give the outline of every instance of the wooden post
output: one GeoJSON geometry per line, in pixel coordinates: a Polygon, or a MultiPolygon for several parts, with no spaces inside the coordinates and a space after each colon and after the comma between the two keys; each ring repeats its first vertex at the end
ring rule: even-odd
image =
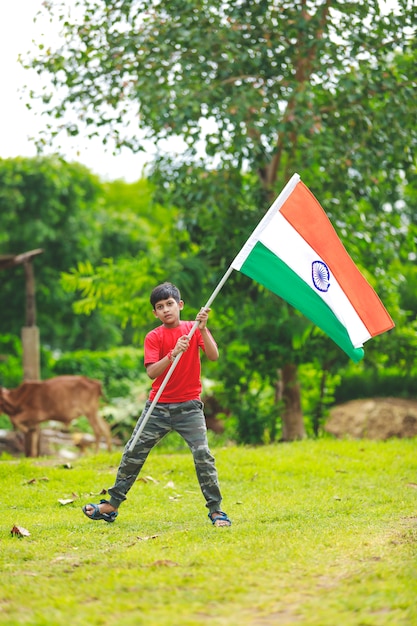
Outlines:
{"type": "MultiPolygon", "coordinates": [[[[40,380],[40,351],[39,330],[36,324],[36,313],[35,282],[32,258],[30,258],[23,263],[25,275],[26,289],[26,327],[22,327],[23,368],[23,380],[40,380]]],[[[40,438],[41,434],[39,424],[30,429],[25,435],[25,453],[27,457],[35,457],[39,456],[40,450],[40,438]]]]}
{"type": "Polygon", "coordinates": [[[23,263],[25,273],[26,285],[26,326],[22,328],[23,366],[23,380],[40,380],[40,349],[39,330],[36,324],[36,312],[35,283],[34,272],[31,258],[23,263]]]}
{"type": "Polygon", "coordinates": [[[26,327],[32,327],[36,325],[36,311],[35,288],[35,282],[33,266],[31,257],[23,263],[25,275],[26,291],[26,327]]]}
{"type": "Polygon", "coordinates": [[[23,365],[23,380],[40,380],[40,345],[39,328],[36,326],[29,327],[27,326],[22,328],[21,332],[23,365]]]}
{"type": "MultiPolygon", "coordinates": [[[[21,334],[23,359],[23,380],[40,380],[40,345],[39,330],[36,324],[36,311],[35,282],[34,271],[32,261],[33,257],[43,252],[40,248],[18,255],[3,255],[0,259],[0,269],[6,269],[18,265],[23,264],[25,276],[26,310],[25,322],[26,326],[22,328],[21,334]]],[[[34,457],[39,456],[40,444],[40,427],[36,426],[24,435],[25,445],[25,455],[28,457],[34,457]]]]}

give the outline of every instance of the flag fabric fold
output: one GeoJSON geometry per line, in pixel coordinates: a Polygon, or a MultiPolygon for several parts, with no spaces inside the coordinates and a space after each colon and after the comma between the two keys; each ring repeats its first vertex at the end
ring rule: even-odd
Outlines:
{"type": "Polygon", "coordinates": [[[363,342],[394,327],[394,323],[375,291],[356,266],[343,245],[322,207],[308,188],[302,183],[298,174],[294,174],[233,261],[231,267],[245,274],[291,304],[325,332],[330,338],[356,362],[364,356],[363,342]]]}

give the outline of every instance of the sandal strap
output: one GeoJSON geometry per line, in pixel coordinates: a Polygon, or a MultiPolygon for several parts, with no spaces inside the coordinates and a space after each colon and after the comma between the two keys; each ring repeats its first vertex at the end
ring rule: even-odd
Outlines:
{"type": "Polygon", "coordinates": [[[209,519],[211,520],[214,525],[216,521],[226,521],[230,523],[231,525],[231,521],[226,513],[220,510],[219,510],[208,514],[209,519]],[[214,517],[213,518],[214,513],[218,514],[214,517]]]}

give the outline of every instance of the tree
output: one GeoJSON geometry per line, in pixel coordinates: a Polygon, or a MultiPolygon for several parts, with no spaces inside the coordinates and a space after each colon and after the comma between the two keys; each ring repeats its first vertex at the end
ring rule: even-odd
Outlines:
{"type": "MultiPolygon", "coordinates": [[[[121,331],[120,324],[128,325],[127,316],[123,317],[120,310],[129,311],[130,320],[144,323],[140,316],[144,309],[149,313],[148,288],[144,288],[143,305],[136,310],[137,301],[131,295],[140,292],[143,281],[152,286],[158,271],[165,280],[165,270],[159,266],[157,261],[175,240],[176,248],[187,248],[188,234],[176,229],[174,239],[172,228],[178,218],[174,210],[156,206],[152,200],[153,188],[145,179],[131,184],[120,181],[103,183],[83,166],[75,163],[68,163],[57,157],[0,159],[0,250],[2,254],[18,254],[36,248],[43,248],[43,253],[34,259],[38,321],[43,345],[60,350],[105,348],[131,339],[131,331],[121,331]],[[81,301],[74,293],[78,287],[73,268],[78,267],[80,275],[85,276],[93,266],[100,264],[103,280],[102,291],[114,292],[114,286],[106,287],[106,276],[115,274],[113,258],[119,261],[117,280],[119,290],[126,288],[121,297],[123,306],[114,303],[112,294],[107,309],[91,306],[88,296],[81,301]],[[88,314],[84,316],[74,315],[74,308],[88,314]]],[[[22,266],[2,271],[1,297],[8,307],[3,307],[0,319],[0,333],[19,335],[25,317],[25,284],[22,266]]],[[[89,282],[83,279],[82,284],[89,294],[89,282]]],[[[175,254],[171,267],[180,255],[175,254]]]]}
{"type": "Polygon", "coordinates": [[[104,195],[99,219],[103,222],[100,262],[82,261],[76,263],[62,275],[62,284],[67,291],[79,295],[74,307],[77,313],[90,315],[99,310],[105,315],[117,320],[124,330],[124,339],[141,339],[149,328],[149,323],[155,322],[149,302],[150,292],[157,283],[171,280],[183,286],[185,293],[195,295],[200,293],[204,268],[199,260],[194,258],[187,231],[183,228],[177,209],[169,204],[161,205],[154,201],[154,188],[147,180],[141,180],[131,184],[118,180],[103,185],[104,195]]]}
{"type": "MultiPolygon", "coordinates": [[[[96,134],[98,128],[117,145],[141,150],[142,134],[123,127],[132,103],[141,129],[155,140],[183,137],[187,148],[182,164],[164,170],[175,183],[176,204],[189,215],[193,229],[206,222],[206,207],[222,206],[223,199],[215,185],[204,200],[203,218],[197,204],[192,205],[195,215],[190,217],[190,201],[181,188],[201,146],[199,140],[204,135],[206,169],[214,166],[222,173],[219,179],[245,168],[255,176],[260,201],[257,212],[250,207],[250,218],[264,211],[294,170],[298,171],[323,204],[350,248],[382,281],[386,271],[384,244],[387,231],[392,240],[400,228],[401,212],[395,204],[401,197],[401,183],[412,172],[416,139],[412,93],[415,86],[414,56],[411,51],[415,15],[411,2],[398,0],[398,10],[384,14],[376,0],[365,3],[339,2],[327,0],[212,2],[204,0],[119,1],[79,0],[72,13],[63,2],[45,2],[45,10],[61,21],[63,45],[57,50],[39,48],[29,65],[50,75],[52,84],[41,96],[50,115],[61,120],[63,129],[75,137],[84,128],[96,134]],[[390,212],[380,210],[384,203],[390,205],[390,212]]],[[[282,363],[293,405],[288,407],[293,423],[288,439],[304,434],[296,389],[296,362],[282,363]]],[[[213,252],[211,271],[219,267],[229,246],[213,252]]],[[[222,240],[241,222],[222,222],[224,234],[222,240]]],[[[239,177],[231,174],[230,181],[240,185],[239,177]]],[[[286,347],[288,352],[293,342],[290,332],[286,347]]],[[[190,176],[199,185],[202,176],[190,176]]],[[[56,127],[51,123],[49,132],[56,133],[56,127]]]]}
{"type": "MultiPolygon", "coordinates": [[[[99,217],[101,208],[102,189],[99,180],[83,166],[53,157],[49,158],[21,158],[0,160],[0,248],[2,253],[16,255],[35,248],[43,249],[43,253],[34,259],[36,291],[37,320],[43,345],[60,350],[81,347],[108,346],[110,341],[120,341],[120,333],[112,320],[95,313],[91,319],[82,319],[74,314],[72,308],[76,296],[64,291],[60,283],[61,272],[68,270],[80,260],[96,263],[100,258],[101,229],[99,217]]],[[[25,322],[25,284],[22,266],[2,271],[1,299],[8,304],[2,307],[0,319],[0,334],[20,335],[21,328],[25,322]]]]}

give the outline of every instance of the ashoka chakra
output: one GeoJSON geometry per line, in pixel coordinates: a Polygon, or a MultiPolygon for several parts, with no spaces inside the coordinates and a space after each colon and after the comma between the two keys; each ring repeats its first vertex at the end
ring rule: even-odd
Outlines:
{"type": "Polygon", "coordinates": [[[314,261],[312,264],[312,278],[314,286],[321,292],[327,292],[330,286],[330,272],[326,264],[322,261],[314,261]]]}

